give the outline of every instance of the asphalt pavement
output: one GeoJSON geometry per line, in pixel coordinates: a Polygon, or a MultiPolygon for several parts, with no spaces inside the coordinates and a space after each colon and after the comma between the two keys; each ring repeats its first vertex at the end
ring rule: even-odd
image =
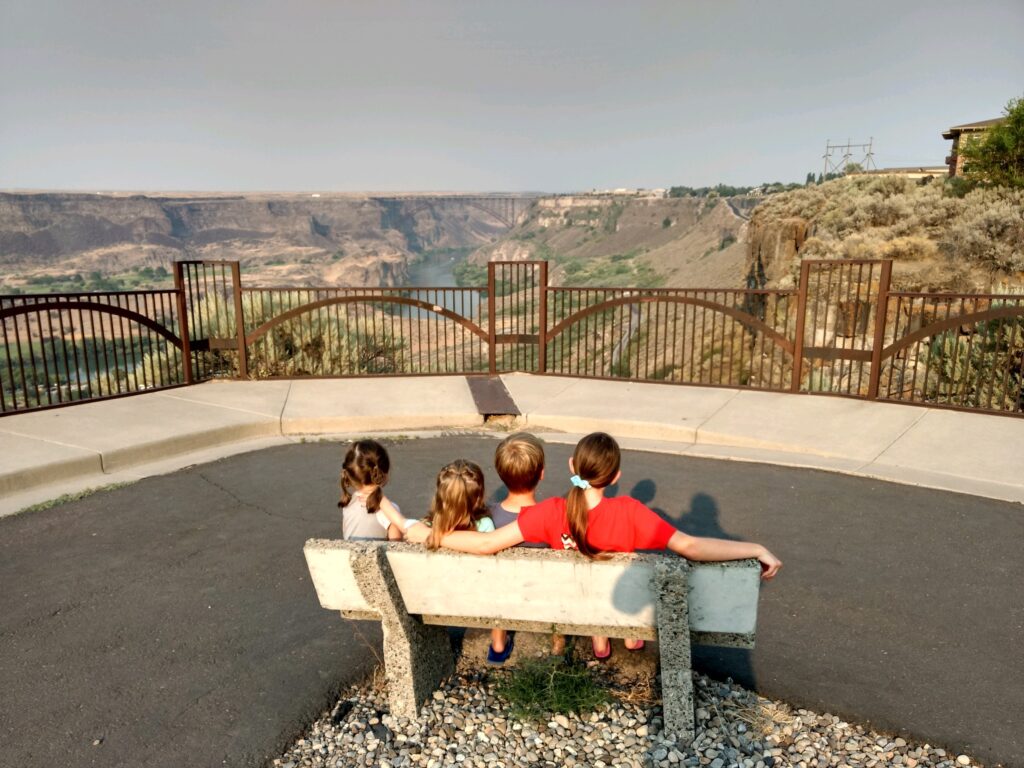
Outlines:
{"type": "MultiPolygon", "coordinates": [[[[336,481],[343,448],[334,442],[291,445],[227,458],[43,510],[0,519],[0,735],[2,763],[13,766],[258,766],[275,756],[333,701],[337,691],[375,665],[381,636],[375,624],[348,622],[318,606],[300,550],[306,538],[339,536],[336,481]]],[[[787,564],[779,578],[763,589],[755,651],[698,649],[697,667],[721,678],[728,675],[773,697],[972,754],[993,764],[1024,765],[1019,713],[1024,712],[1024,577],[1018,563],[1024,523],[1020,505],[818,471],[628,451],[618,492],[639,497],[689,533],[760,540],[787,564]]],[[[493,489],[493,438],[457,437],[390,442],[393,469],[387,493],[407,510],[426,509],[438,465],[460,456],[480,462],[493,489]]],[[[564,492],[570,446],[548,445],[549,467],[540,495],[564,492]]]]}

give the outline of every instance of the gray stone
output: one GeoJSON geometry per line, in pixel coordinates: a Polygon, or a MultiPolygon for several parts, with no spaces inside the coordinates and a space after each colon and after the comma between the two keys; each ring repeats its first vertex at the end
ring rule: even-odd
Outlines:
{"type": "Polygon", "coordinates": [[[687,579],[689,568],[682,558],[672,560],[662,559],[656,565],[654,571],[656,602],[655,608],[660,658],[665,733],[673,734],[683,743],[691,743],[695,734],[689,619],[687,597],[688,588],[687,579]]]}
{"type": "Polygon", "coordinates": [[[437,688],[440,682],[454,672],[454,658],[446,630],[442,627],[426,626],[408,614],[402,597],[386,559],[385,549],[379,545],[368,544],[365,548],[353,550],[351,559],[353,575],[364,598],[380,614],[383,638],[383,650],[391,716],[416,718],[420,706],[437,688]]]}

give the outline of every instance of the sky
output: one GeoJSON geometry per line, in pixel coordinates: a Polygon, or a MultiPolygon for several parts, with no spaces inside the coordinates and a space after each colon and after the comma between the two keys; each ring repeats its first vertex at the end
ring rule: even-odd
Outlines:
{"type": "Polygon", "coordinates": [[[952,125],[1000,116],[1010,99],[1024,97],[1024,0],[893,0],[846,3],[811,1],[537,2],[341,1],[0,0],[0,188],[108,190],[451,191],[576,191],[590,189],[799,181],[822,168],[826,141],[874,142],[876,166],[942,165],[950,144],[940,134],[952,125]]]}

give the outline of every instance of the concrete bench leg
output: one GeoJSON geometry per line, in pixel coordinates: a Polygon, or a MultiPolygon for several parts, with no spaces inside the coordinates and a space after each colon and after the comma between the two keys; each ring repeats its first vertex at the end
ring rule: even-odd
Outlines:
{"type": "Polygon", "coordinates": [[[661,684],[663,700],[664,729],[667,734],[673,734],[682,743],[690,743],[695,735],[695,727],[689,620],[688,615],[688,568],[685,561],[659,563],[655,568],[656,618],[661,668],[661,684]]]}
{"type": "Polygon", "coordinates": [[[352,568],[357,583],[365,599],[379,612],[382,625],[384,661],[391,715],[399,717],[415,718],[422,703],[437,689],[440,681],[454,672],[454,657],[445,627],[427,626],[409,615],[386,558],[384,547],[374,547],[363,552],[353,553],[352,568]]]}

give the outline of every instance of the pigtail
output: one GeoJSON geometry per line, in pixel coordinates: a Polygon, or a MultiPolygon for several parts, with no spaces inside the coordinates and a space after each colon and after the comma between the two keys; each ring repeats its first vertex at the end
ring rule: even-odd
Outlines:
{"type": "Polygon", "coordinates": [[[344,508],[352,501],[352,494],[351,489],[354,489],[355,484],[347,468],[343,468],[339,481],[341,492],[341,496],[337,507],[344,508]]]}

